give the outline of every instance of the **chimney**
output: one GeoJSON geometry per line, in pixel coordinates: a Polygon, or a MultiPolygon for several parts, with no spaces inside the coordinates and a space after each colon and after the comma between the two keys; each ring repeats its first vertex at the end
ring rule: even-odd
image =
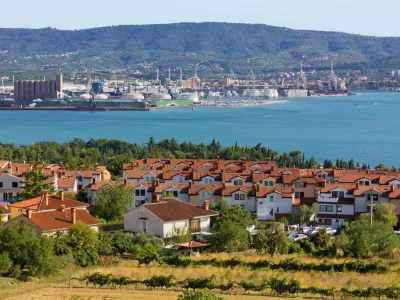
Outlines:
{"type": "Polygon", "coordinates": [[[395,186],[394,185],[390,185],[390,191],[393,192],[394,192],[395,188],[395,186]]]}
{"type": "Polygon", "coordinates": [[[369,174],[370,172],[370,170],[368,168],[366,171],[366,174],[369,174]]]}
{"type": "Polygon", "coordinates": [[[323,188],[326,187],[326,180],[323,180],[322,185],[323,188]]]}
{"type": "Polygon", "coordinates": [[[64,214],[66,206],[63,204],[61,206],[61,210],[60,208],[61,212],[63,212],[64,214]]]}
{"type": "Polygon", "coordinates": [[[210,201],[209,200],[205,200],[204,203],[204,209],[208,211],[210,208],[210,201]]]}
{"type": "Polygon", "coordinates": [[[153,196],[153,203],[157,203],[160,202],[160,195],[158,194],[154,195],[153,196]]]}
{"type": "Polygon", "coordinates": [[[47,190],[43,191],[43,196],[45,204],[47,207],[49,204],[49,195],[47,190]]]}
{"type": "Polygon", "coordinates": [[[32,217],[32,210],[31,209],[27,209],[27,215],[30,220],[32,217]]]}
{"type": "Polygon", "coordinates": [[[275,165],[272,165],[271,167],[271,171],[275,171],[275,165]]]}
{"type": "Polygon", "coordinates": [[[356,186],[356,190],[358,190],[360,185],[359,184],[357,181],[356,186]]]}
{"type": "Polygon", "coordinates": [[[64,192],[63,191],[59,191],[59,197],[61,201],[64,201],[64,192]]]}
{"type": "Polygon", "coordinates": [[[76,208],[72,208],[71,211],[71,220],[72,224],[75,224],[76,222],[76,213],[77,209],[76,208]]]}

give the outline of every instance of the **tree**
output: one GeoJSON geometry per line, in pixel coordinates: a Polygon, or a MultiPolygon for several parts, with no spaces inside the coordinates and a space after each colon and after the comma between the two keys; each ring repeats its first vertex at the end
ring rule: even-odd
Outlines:
{"type": "Polygon", "coordinates": [[[398,220],[397,216],[395,212],[396,210],[396,206],[392,204],[388,203],[380,203],[378,204],[373,206],[373,220],[376,221],[383,222],[389,224],[393,227],[397,226],[398,220]]]}
{"type": "Polygon", "coordinates": [[[174,244],[179,244],[188,242],[192,240],[192,236],[191,233],[188,228],[184,227],[174,227],[167,235],[167,243],[174,244]]]}
{"type": "Polygon", "coordinates": [[[314,243],[315,246],[319,248],[326,249],[330,246],[332,245],[332,237],[325,231],[327,230],[320,230],[315,234],[311,236],[310,241],[314,243]]]}
{"type": "Polygon", "coordinates": [[[251,240],[251,236],[248,230],[250,227],[257,224],[257,215],[249,212],[243,207],[239,205],[235,205],[231,206],[225,199],[221,199],[220,203],[215,207],[220,214],[216,219],[212,229],[213,229],[214,234],[210,237],[211,247],[218,250],[231,252],[236,251],[240,251],[248,249],[251,240]]]}
{"type": "Polygon", "coordinates": [[[96,204],[94,210],[94,214],[98,217],[103,219],[107,221],[112,221],[121,220],[124,213],[126,213],[133,202],[133,194],[131,189],[121,185],[112,185],[103,187],[96,195],[96,204]]]}
{"type": "Polygon", "coordinates": [[[137,233],[139,234],[134,234],[132,238],[132,243],[136,245],[138,245],[142,247],[146,244],[149,243],[153,245],[159,250],[161,250],[162,249],[164,245],[164,241],[163,239],[156,236],[152,233],[144,234],[146,233],[137,233]]]}
{"type": "Polygon", "coordinates": [[[179,295],[177,299],[180,300],[224,300],[224,298],[216,296],[211,290],[207,289],[201,289],[203,290],[191,291],[185,291],[183,295],[179,295]]]}
{"type": "Polygon", "coordinates": [[[358,220],[350,224],[350,229],[346,231],[343,231],[338,240],[338,247],[341,248],[346,256],[361,257],[368,257],[373,255],[387,252],[397,246],[398,242],[398,238],[394,232],[392,224],[380,220],[374,221],[371,227],[369,216],[368,214],[362,214],[358,220]]]}
{"type": "Polygon", "coordinates": [[[0,263],[3,265],[3,268],[11,270],[10,261],[12,262],[12,268],[25,271],[27,275],[33,276],[40,275],[48,275],[57,271],[57,262],[54,255],[53,240],[45,236],[37,237],[34,229],[25,225],[13,225],[15,226],[4,227],[0,227],[0,252],[3,256],[0,263]]]}
{"type": "Polygon", "coordinates": [[[310,207],[306,205],[302,205],[300,208],[300,224],[308,224],[312,216],[316,214],[318,211],[318,205],[315,203],[310,207]]]}
{"type": "Polygon", "coordinates": [[[272,256],[276,254],[287,254],[288,252],[290,243],[288,237],[282,229],[281,225],[275,223],[264,231],[258,232],[253,238],[253,242],[252,244],[254,248],[261,252],[263,251],[268,254],[272,256]]]}
{"type": "Polygon", "coordinates": [[[23,200],[38,197],[42,195],[44,191],[48,191],[49,194],[55,194],[55,188],[53,183],[48,181],[49,177],[44,175],[42,167],[36,164],[32,169],[26,172],[25,179],[24,191],[18,195],[18,200],[23,200]]]}
{"type": "Polygon", "coordinates": [[[112,240],[113,246],[115,250],[118,254],[122,254],[126,253],[133,244],[132,237],[133,239],[133,234],[119,231],[115,232],[117,233],[112,234],[112,240]]]}
{"type": "Polygon", "coordinates": [[[72,249],[72,253],[75,260],[77,264],[83,267],[89,266],[97,264],[99,256],[97,251],[98,243],[99,242],[97,232],[87,225],[82,223],[76,223],[68,230],[67,237],[67,245],[72,249]]]}
{"type": "Polygon", "coordinates": [[[142,248],[138,245],[133,245],[129,251],[130,252],[134,254],[135,254],[135,259],[141,264],[148,264],[153,261],[157,261],[159,259],[159,255],[157,247],[150,243],[146,243],[142,248]]]}

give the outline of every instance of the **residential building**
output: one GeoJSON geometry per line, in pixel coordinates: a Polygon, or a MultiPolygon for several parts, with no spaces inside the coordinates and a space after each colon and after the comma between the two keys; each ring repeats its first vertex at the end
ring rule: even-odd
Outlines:
{"type": "Polygon", "coordinates": [[[129,232],[140,233],[153,233],[162,238],[167,238],[173,236],[178,229],[186,229],[194,235],[208,234],[211,231],[210,226],[210,218],[219,214],[213,211],[209,210],[209,202],[205,202],[205,207],[201,208],[185,202],[170,198],[164,198],[158,202],[149,204],[145,204],[130,211],[124,215],[124,230],[129,232]]]}

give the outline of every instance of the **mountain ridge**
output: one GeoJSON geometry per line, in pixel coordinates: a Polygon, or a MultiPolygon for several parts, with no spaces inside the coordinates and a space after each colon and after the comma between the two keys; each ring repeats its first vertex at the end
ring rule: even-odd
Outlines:
{"type": "Polygon", "coordinates": [[[296,66],[301,59],[310,67],[326,66],[332,59],[336,64],[376,62],[380,60],[400,57],[400,37],[379,37],[331,31],[302,30],[261,24],[214,22],[206,22],[194,23],[187,22],[181,23],[138,25],[122,25],[73,30],[62,30],[48,27],[40,29],[14,28],[0,28],[0,67],[23,68],[51,68],[59,66],[71,69],[123,69],[145,73],[156,68],[162,69],[183,67],[188,70],[201,61],[204,70],[210,74],[227,72],[233,68],[235,72],[246,73],[251,69],[260,72],[270,69],[283,69],[296,66]]]}

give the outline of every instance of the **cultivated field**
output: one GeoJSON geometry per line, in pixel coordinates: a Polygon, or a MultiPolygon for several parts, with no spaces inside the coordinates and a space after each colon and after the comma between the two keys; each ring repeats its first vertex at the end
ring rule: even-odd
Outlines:
{"type": "MultiPolygon", "coordinates": [[[[254,271],[246,267],[220,268],[210,266],[179,268],[174,268],[153,263],[148,266],[140,266],[134,261],[123,261],[117,265],[107,266],[99,266],[83,269],[72,267],[59,273],[55,276],[47,278],[32,279],[30,282],[22,283],[9,279],[1,279],[0,284],[0,299],[36,299],[40,300],[53,299],[83,300],[90,299],[176,299],[181,292],[175,291],[147,290],[145,286],[138,286],[138,291],[134,285],[120,289],[104,288],[94,288],[74,279],[89,273],[100,272],[105,274],[122,275],[141,280],[148,279],[154,275],[174,275],[179,281],[189,277],[194,278],[215,275],[217,283],[222,284],[231,281],[247,281],[259,284],[264,277],[293,278],[299,280],[302,286],[309,287],[313,286],[321,288],[334,287],[338,289],[345,287],[351,289],[372,287],[388,287],[394,284],[400,284],[400,262],[391,261],[391,272],[384,274],[361,274],[349,272],[344,273],[328,272],[285,272],[281,270],[260,270],[254,271]]],[[[313,258],[294,256],[281,256],[272,258],[267,256],[261,256],[252,254],[242,256],[243,260],[253,261],[261,259],[268,259],[277,261],[288,258],[295,258],[303,262],[321,263],[325,260],[313,258]]],[[[239,288],[234,288],[230,295],[226,294],[222,295],[225,299],[241,299],[248,298],[253,300],[264,299],[274,299],[266,295],[243,295],[243,290],[239,288]]],[[[229,259],[236,255],[221,254],[212,256],[221,259],[229,259]]],[[[332,259],[331,262],[343,262],[343,259],[332,259]]],[[[278,299],[287,299],[281,297],[278,299]]]]}

